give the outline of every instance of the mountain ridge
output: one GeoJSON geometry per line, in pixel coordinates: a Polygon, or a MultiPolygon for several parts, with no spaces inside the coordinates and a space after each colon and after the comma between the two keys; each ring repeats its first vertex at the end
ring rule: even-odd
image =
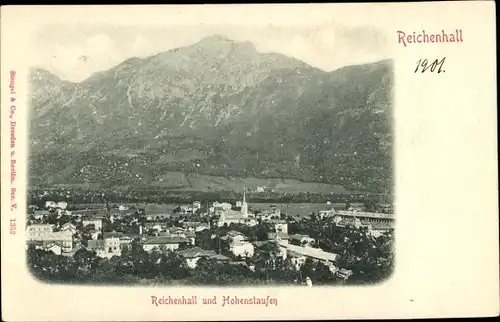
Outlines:
{"type": "Polygon", "coordinates": [[[165,171],[196,172],[209,175],[276,177],[339,184],[353,189],[392,190],[392,60],[344,67],[331,72],[324,71],[280,54],[263,54],[232,41],[225,45],[219,44],[227,41],[211,37],[190,46],[174,49],[145,58],[130,58],[106,71],[96,73],[79,83],[70,83],[57,78],[59,82],[39,69],[32,71],[32,113],[30,139],[32,146],[30,178],[37,182],[65,183],[110,180],[117,183],[152,182],[165,171]],[[84,154],[93,153],[110,161],[109,151],[116,151],[119,164],[142,164],[143,169],[134,168],[137,178],[111,179],[120,173],[104,165],[99,171],[99,158],[85,157],[87,161],[78,161],[84,154]],[[66,173],[56,175],[42,165],[50,159],[66,173]],[[88,174],[74,166],[75,162],[93,164],[94,174],[88,174]]]}

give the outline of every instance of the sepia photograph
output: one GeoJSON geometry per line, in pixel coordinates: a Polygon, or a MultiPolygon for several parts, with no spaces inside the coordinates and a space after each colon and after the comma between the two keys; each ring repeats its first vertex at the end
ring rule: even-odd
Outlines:
{"type": "Polygon", "coordinates": [[[497,90],[495,4],[491,1],[441,1],[412,3],[263,4],[256,5],[6,6],[0,7],[2,160],[2,321],[211,321],[403,319],[499,316],[499,290],[497,90]]]}
{"type": "Polygon", "coordinates": [[[395,215],[393,149],[393,59],[386,34],[373,25],[343,25],[335,22],[319,28],[211,25],[200,24],[154,27],[89,24],[52,24],[39,29],[32,41],[38,47],[36,65],[29,70],[28,170],[27,179],[26,250],[29,272],[41,282],[58,284],[207,286],[218,287],[375,285],[391,278],[395,263],[395,215]]]}

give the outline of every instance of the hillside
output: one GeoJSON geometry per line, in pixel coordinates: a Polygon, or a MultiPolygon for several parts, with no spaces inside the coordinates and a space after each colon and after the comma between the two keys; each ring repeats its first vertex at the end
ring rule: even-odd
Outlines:
{"type": "Polygon", "coordinates": [[[385,191],[392,189],[392,61],[385,61],[364,65],[347,67],[331,72],[325,72],[292,58],[277,54],[259,54],[251,43],[240,43],[214,35],[191,46],[176,49],[145,58],[131,58],[107,71],[97,73],[80,83],[65,82],[41,68],[33,70],[31,80],[32,94],[30,176],[31,184],[79,183],[99,183],[104,186],[158,183],[166,173],[176,172],[224,177],[246,177],[288,179],[339,185],[351,190],[385,191]]]}

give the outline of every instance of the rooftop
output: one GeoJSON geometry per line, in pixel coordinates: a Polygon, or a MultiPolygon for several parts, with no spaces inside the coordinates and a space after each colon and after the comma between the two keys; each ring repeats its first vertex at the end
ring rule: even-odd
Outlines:
{"type": "Polygon", "coordinates": [[[199,247],[194,247],[192,248],[180,251],[178,253],[186,258],[207,257],[215,256],[216,252],[213,250],[206,250],[199,247]]]}
{"type": "Polygon", "coordinates": [[[299,240],[303,238],[312,238],[308,235],[300,234],[292,234],[294,235],[290,235],[289,238],[290,239],[299,239],[299,240]]]}
{"type": "Polygon", "coordinates": [[[381,213],[368,212],[356,211],[350,211],[340,210],[339,209],[338,214],[344,216],[358,217],[362,218],[362,217],[366,218],[379,219],[394,219],[394,218],[393,214],[381,213]]]}
{"type": "Polygon", "coordinates": [[[242,233],[234,230],[231,230],[227,232],[226,236],[225,236],[221,239],[233,238],[238,236],[242,236],[243,238],[243,239],[247,240],[249,238],[242,233]]]}
{"type": "Polygon", "coordinates": [[[188,242],[187,238],[179,237],[157,236],[159,237],[152,237],[147,239],[144,243],[145,244],[174,244],[188,242]]]}
{"type": "Polygon", "coordinates": [[[335,261],[338,256],[337,254],[326,252],[321,249],[317,248],[307,247],[298,246],[290,244],[280,244],[280,247],[286,248],[288,252],[294,253],[299,255],[327,261],[335,261]]]}

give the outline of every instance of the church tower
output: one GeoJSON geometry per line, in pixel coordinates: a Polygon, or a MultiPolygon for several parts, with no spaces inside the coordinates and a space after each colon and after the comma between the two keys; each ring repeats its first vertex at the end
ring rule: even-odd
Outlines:
{"type": "Polygon", "coordinates": [[[241,209],[241,213],[246,215],[248,212],[248,206],[246,202],[246,187],[244,186],[243,200],[242,202],[241,209]]]}

